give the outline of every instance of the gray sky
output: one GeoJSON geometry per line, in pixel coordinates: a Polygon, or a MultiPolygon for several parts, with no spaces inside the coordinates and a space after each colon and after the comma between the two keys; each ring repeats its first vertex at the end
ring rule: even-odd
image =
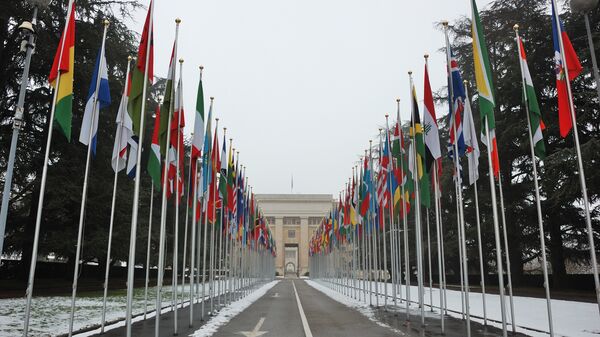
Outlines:
{"type": "MultiPolygon", "coordinates": [[[[352,167],[385,122],[385,113],[395,116],[395,98],[401,98],[402,119],[409,119],[409,82],[407,71],[413,69],[419,99],[423,96],[423,53],[430,53],[430,76],[434,91],[445,85],[445,56],[437,51],[444,43],[443,33],[434,28],[434,23],[444,19],[452,21],[462,16],[470,16],[470,1],[430,0],[421,1],[363,0],[257,0],[253,1],[235,0],[155,0],[155,71],[160,77],[166,74],[174,36],[175,18],[182,18],[179,55],[184,59],[184,95],[188,135],[192,131],[198,78],[198,65],[204,65],[204,87],[207,106],[209,96],[215,96],[215,113],[240,152],[241,161],[246,167],[250,183],[256,193],[289,193],[292,173],[294,181],[294,193],[331,193],[336,196],[352,173],[352,167]]],[[[145,12],[139,11],[133,30],[141,31],[145,12]]],[[[489,0],[479,0],[479,9],[485,8],[489,0]]]]}

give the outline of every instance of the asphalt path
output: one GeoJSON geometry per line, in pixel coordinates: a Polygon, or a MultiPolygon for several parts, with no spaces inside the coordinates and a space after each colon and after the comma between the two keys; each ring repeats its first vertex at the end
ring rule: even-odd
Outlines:
{"type": "Polygon", "coordinates": [[[218,337],[244,336],[249,337],[263,336],[268,337],[354,337],[377,336],[385,337],[398,336],[391,329],[380,326],[357,311],[335,301],[307,284],[303,280],[286,278],[282,280],[262,297],[241,313],[219,329],[213,336],[218,337]]]}

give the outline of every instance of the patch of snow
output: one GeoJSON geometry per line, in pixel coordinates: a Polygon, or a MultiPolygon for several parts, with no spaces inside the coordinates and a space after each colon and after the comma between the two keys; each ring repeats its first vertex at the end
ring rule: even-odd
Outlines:
{"type": "Polygon", "coordinates": [[[220,311],[205,324],[195,331],[192,337],[208,337],[213,335],[222,326],[228,323],[232,319],[247,308],[258,299],[265,295],[265,293],[277,284],[280,280],[275,280],[263,285],[246,297],[232,303],[220,311]]]}

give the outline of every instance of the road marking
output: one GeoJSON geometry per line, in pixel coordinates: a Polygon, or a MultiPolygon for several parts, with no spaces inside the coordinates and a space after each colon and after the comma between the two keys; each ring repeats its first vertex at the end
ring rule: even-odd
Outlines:
{"type": "Polygon", "coordinates": [[[298,307],[300,313],[301,319],[303,326],[305,337],[313,337],[312,333],[309,326],[299,297],[294,281],[292,281],[293,289],[294,287],[295,296],[297,301],[298,307]]]}
{"type": "Polygon", "coordinates": [[[260,319],[252,331],[241,331],[237,333],[243,335],[246,337],[258,337],[267,333],[269,331],[260,331],[260,329],[265,321],[265,317],[261,317],[260,319]]]}
{"type": "Polygon", "coordinates": [[[270,297],[274,298],[279,298],[280,297],[278,292],[277,292],[272,296],[270,297]]]}

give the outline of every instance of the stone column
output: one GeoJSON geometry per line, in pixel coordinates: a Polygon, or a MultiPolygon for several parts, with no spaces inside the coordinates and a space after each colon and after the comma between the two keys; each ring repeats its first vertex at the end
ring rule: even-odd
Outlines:
{"type": "Polygon", "coordinates": [[[276,272],[283,277],[284,273],[284,267],[285,245],[284,238],[283,221],[283,217],[275,217],[275,239],[277,248],[276,267],[276,272]]]}
{"type": "Polygon", "coordinates": [[[308,272],[308,244],[310,239],[309,235],[308,224],[308,217],[301,217],[300,233],[299,242],[299,273],[301,276],[308,272]]]}

